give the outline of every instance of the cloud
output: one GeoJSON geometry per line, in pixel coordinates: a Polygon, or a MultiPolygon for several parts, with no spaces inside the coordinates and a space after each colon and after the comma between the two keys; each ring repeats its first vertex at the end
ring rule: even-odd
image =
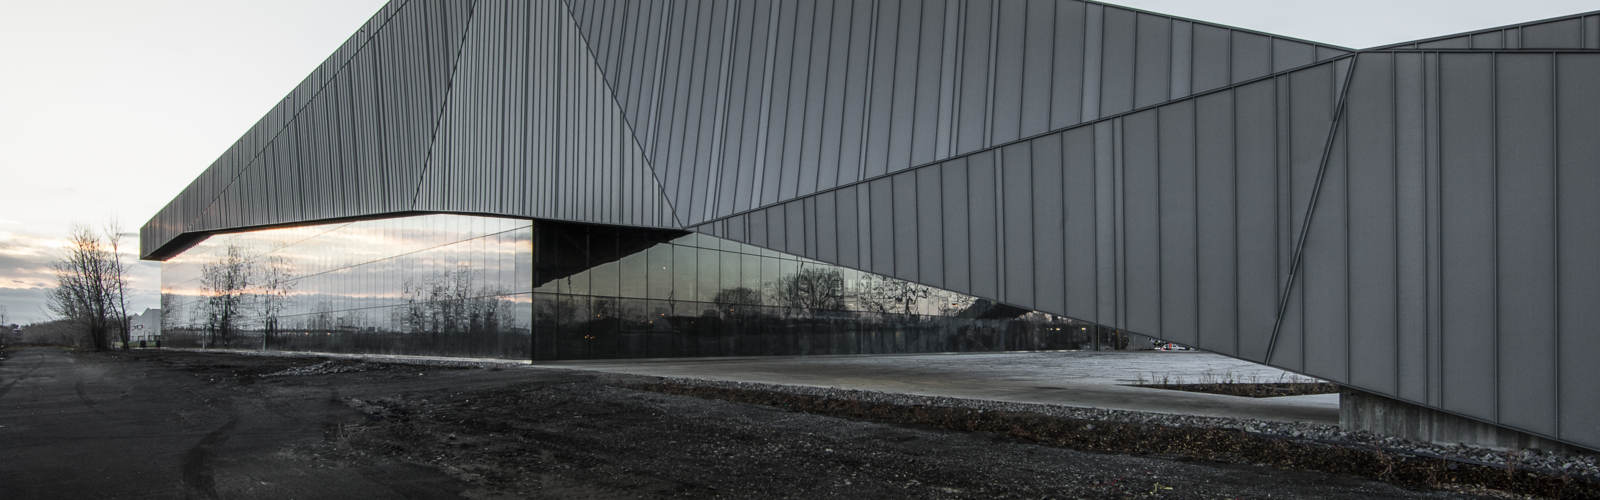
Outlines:
{"type": "MultiPolygon", "coordinates": [[[[23,323],[49,319],[46,304],[48,291],[56,285],[56,277],[51,266],[61,255],[66,242],[60,239],[22,233],[0,231],[0,305],[7,313],[8,321],[23,323]]],[[[127,277],[129,281],[129,310],[142,310],[146,307],[155,307],[159,304],[160,266],[157,262],[138,261],[131,248],[122,253],[130,268],[127,277]]]]}

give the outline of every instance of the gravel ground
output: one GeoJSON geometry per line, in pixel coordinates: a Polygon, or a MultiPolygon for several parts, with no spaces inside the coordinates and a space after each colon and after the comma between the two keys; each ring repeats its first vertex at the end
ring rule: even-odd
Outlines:
{"type": "Polygon", "coordinates": [[[26,350],[23,358],[0,363],[0,378],[21,381],[0,407],[0,418],[20,432],[60,423],[63,429],[98,434],[160,429],[137,440],[88,440],[69,458],[51,436],[32,431],[15,435],[7,460],[0,463],[0,497],[24,498],[94,492],[141,496],[197,496],[283,498],[370,496],[506,498],[771,497],[1038,498],[1042,497],[1303,498],[1395,498],[1569,496],[1594,496],[1594,458],[1535,453],[1513,456],[1516,470],[1496,475],[1512,486],[1533,480],[1537,488],[1491,488],[1481,481],[1450,483],[1467,472],[1505,469],[1507,454],[1472,448],[1435,446],[1340,432],[1337,427],[820,388],[626,375],[484,363],[270,356],[155,351],[95,354],[26,350]],[[1422,465],[1452,464],[1418,481],[1415,460],[1395,459],[1392,472],[1320,467],[1316,464],[1401,455],[1434,459],[1422,465]],[[99,479],[35,465],[52,460],[126,473],[99,479]],[[173,426],[172,414],[188,423],[173,426]]]}
{"type": "Polygon", "coordinates": [[[474,486],[465,493],[474,497],[531,497],[904,498],[1081,498],[1085,497],[1254,498],[1420,498],[1491,494],[1495,492],[1414,490],[1339,474],[1291,471],[1250,464],[1226,464],[1088,452],[1024,442],[991,432],[952,432],[915,426],[893,425],[629,388],[638,377],[567,373],[560,378],[496,389],[346,400],[367,416],[367,421],[339,428],[336,438],[304,453],[335,464],[397,459],[437,469],[474,486]]]}
{"type": "Polygon", "coordinates": [[[1334,425],[1269,421],[1254,419],[1210,417],[982,400],[938,397],[814,387],[745,383],[692,379],[664,379],[678,383],[706,387],[782,393],[914,407],[929,406],[971,409],[981,411],[1025,412],[1072,419],[1171,427],[1232,429],[1254,434],[1338,445],[1359,446],[1504,469],[1510,467],[1600,482],[1600,458],[1595,455],[1575,455],[1536,450],[1504,451],[1464,445],[1445,445],[1421,442],[1363,432],[1347,432],[1334,425]]]}

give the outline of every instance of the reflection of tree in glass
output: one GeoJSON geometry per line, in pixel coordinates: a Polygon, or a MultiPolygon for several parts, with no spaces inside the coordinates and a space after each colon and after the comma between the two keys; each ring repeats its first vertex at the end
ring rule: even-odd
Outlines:
{"type": "Polygon", "coordinates": [[[761,304],[761,293],[751,288],[743,287],[720,289],[713,298],[713,302],[717,305],[719,310],[726,311],[734,308],[734,306],[757,305],[761,304]]]}
{"type": "Polygon", "coordinates": [[[250,265],[241,246],[229,245],[226,249],[226,253],[220,260],[203,265],[201,271],[201,287],[206,297],[203,307],[206,328],[209,334],[211,345],[226,344],[231,338],[243,309],[243,303],[250,280],[250,265]]]}
{"type": "Polygon", "coordinates": [[[808,312],[844,310],[845,306],[844,295],[844,280],[840,272],[834,269],[806,268],[793,275],[786,275],[779,279],[776,295],[780,305],[808,312]]]}
{"type": "Polygon", "coordinates": [[[439,335],[470,334],[498,331],[503,317],[509,318],[509,304],[499,300],[499,295],[504,295],[504,291],[485,287],[474,289],[472,270],[464,264],[455,270],[438,273],[422,283],[407,281],[403,288],[405,304],[401,309],[403,316],[402,321],[410,331],[428,334],[436,339],[439,335]]]}
{"type": "Polygon", "coordinates": [[[264,334],[263,342],[270,342],[271,337],[278,332],[280,314],[287,304],[288,296],[294,286],[291,264],[284,257],[272,256],[257,265],[260,287],[256,294],[258,305],[257,311],[264,334]]]}
{"type": "Polygon", "coordinates": [[[866,275],[858,284],[855,291],[862,308],[870,312],[885,313],[900,312],[906,315],[913,315],[921,300],[929,298],[932,294],[932,288],[914,283],[877,275],[866,275]]]}

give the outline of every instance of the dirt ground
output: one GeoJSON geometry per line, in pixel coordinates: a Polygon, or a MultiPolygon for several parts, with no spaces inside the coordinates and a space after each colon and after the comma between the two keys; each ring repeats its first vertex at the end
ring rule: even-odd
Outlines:
{"type": "Polygon", "coordinates": [[[471,368],[365,363],[359,361],[168,352],[81,353],[46,347],[14,348],[0,364],[0,498],[124,497],[256,498],[445,497],[922,497],[945,498],[1010,497],[1341,497],[1346,498],[1458,496],[1460,492],[1419,491],[1351,476],[1149,456],[1094,453],[1025,442],[997,432],[959,432],[912,425],[894,425],[648,389],[662,379],[540,368],[471,368]]]}

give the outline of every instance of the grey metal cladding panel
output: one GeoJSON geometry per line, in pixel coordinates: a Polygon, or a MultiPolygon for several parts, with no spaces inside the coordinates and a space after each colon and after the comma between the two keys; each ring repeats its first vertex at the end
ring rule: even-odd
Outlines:
{"type": "MultiPolygon", "coordinates": [[[[1070,5],[1070,2],[1057,2],[1049,0],[1028,0],[1026,7],[1026,37],[1024,45],[1023,74],[1023,85],[1021,99],[1019,136],[1025,137],[1044,132],[1050,128],[1051,118],[1053,63],[1055,36],[1055,11],[1058,5],[1070,5]]],[[[1073,80],[1064,77],[1060,80],[1073,80]]]]}
{"type": "Polygon", "coordinates": [[[990,150],[967,157],[969,226],[968,235],[971,240],[969,247],[970,277],[972,294],[984,297],[1000,297],[1000,284],[1001,274],[999,248],[1002,222],[997,212],[995,163],[997,154],[990,150]]]}
{"type": "Polygon", "coordinates": [[[1594,158],[1600,158],[1600,142],[1592,139],[1600,135],[1600,91],[1593,83],[1600,80],[1600,54],[1562,54],[1557,56],[1557,145],[1557,230],[1560,236],[1556,264],[1559,270],[1557,283],[1559,395],[1559,430],[1561,438],[1592,447],[1600,446],[1600,398],[1596,398],[1593,386],[1593,360],[1600,359],[1600,342],[1594,342],[1593,332],[1600,331],[1600,299],[1600,261],[1592,257],[1600,252],[1600,218],[1580,214],[1600,214],[1600,198],[1592,195],[1600,190],[1600,169],[1594,168],[1594,158]]]}
{"type": "Polygon", "coordinates": [[[1582,20],[1578,18],[1571,18],[1563,20],[1526,26],[1522,27],[1521,47],[1525,49],[1568,49],[1584,47],[1584,37],[1582,20]]]}
{"type": "Polygon", "coordinates": [[[819,166],[816,183],[817,189],[827,189],[840,185],[841,147],[843,142],[847,72],[851,69],[848,65],[855,49],[855,40],[851,38],[851,29],[854,25],[852,15],[853,2],[837,1],[832,12],[830,44],[826,59],[826,85],[822,92],[824,100],[820,130],[815,131],[820,135],[820,145],[814,160],[819,166]]]}
{"type": "Polygon", "coordinates": [[[948,112],[940,112],[951,105],[946,99],[942,106],[941,101],[946,92],[942,92],[944,55],[947,49],[944,42],[947,36],[947,9],[944,3],[935,2],[924,5],[922,9],[919,51],[916,66],[915,87],[915,114],[906,125],[912,129],[909,165],[921,165],[946,156],[939,142],[939,131],[948,124],[948,120],[940,121],[940,116],[949,116],[948,112]]]}
{"type": "MultiPolygon", "coordinates": [[[[780,176],[776,179],[779,185],[778,200],[786,200],[795,197],[802,175],[806,173],[801,165],[801,158],[805,147],[806,117],[811,114],[808,104],[808,95],[812,90],[812,85],[822,78],[825,69],[812,66],[813,36],[816,30],[815,23],[817,2],[803,2],[796,11],[794,39],[791,46],[792,54],[791,58],[792,72],[784,106],[785,110],[781,150],[780,176]]],[[[827,37],[825,31],[818,37],[827,37]]],[[[814,180],[815,171],[809,172],[814,180]]]]}
{"type": "Polygon", "coordinates": [[[770,39],[777,34],[771,23],[776,22],[776,9],[770,9],[770,2],[754,2],[756,12],[753,19],[749,69],[750,73],[744,93],[744,116],[741,123],[738,154],[736,163],[737,173],[737,187],[732,211],[742,211],[753,207],[761,189],[756,183],[763,173],[762,150],[766,126],[767,100],[765,94],[773,64],[771,57],[775,50],[770,39]]]}
{"type": "Polygon", "coordinates": [[[784,217],[784,227],[785,231],[784,246],[785,251],[793,255],[799,255],[809,257],[814,257],[816,253],[807,251],[807,223],[803,200],[783,204],[781,209],[784,217]]]}
{"type": "Polygon", "coordinates": [[[1343,131],[1348,134],[1347,191],[1348,212],[1349,362],[1350,382],[1364,388],[1390,394],[1398,394],[1399,324],[1399,238],[1398,217],[1399,173],[1397,169],[1394,58],[1392,54],[1375,53],[1359,56],[1347,100],[1343,131]]]}
{"type": "Polygon", "coordinates": [[[1418,43],[1416,47],[1424,49],[1465,49],[1470,48],[1471,37],[1466,36],[1437,40],[1426,42],[1418,43]]]}
{"type": "Polygon", "coordinates": [[[1424,87],[1423,60],[1421,53],[1395,55],[1395,107],[1396,197],[1398,248],[1397,252],[1398,340],[1398,396],[1413,401],[1427,403],[1430,352],[1428,348],[1427,237],[1427,214],[1426,141],[1424,137],[1426,99],[1424,87]]]}
{"type": "Polygon", "coordinates": [[[896,233],[894,211],[894,196],[891,178],[885,177],[869,182],[866,187],[868,205],[865,219],[870,219],[870,258],[865,269],[879,274],[892,275],[895,264],[895,243],[896,233]]]}
{"type": "Polygon", "coordinates": [[[1197,200],[1196,167],[1196,107],[1192,100],[1159,108],[1159,161],[1158,178],[1160,263],[1161,337],[1193,346],[1198,340],[1198,226],[1199,209],[1197,200]]]}
{"type": "Polygon", "coordinates": [[[817,221],[817,197],[809,197],[802,200],[802,207],[800,225],[803,229],[802,237],[804,241],[804,256],[815,258],[819,256],[818,248],[817,221]]]}
{"type": "Polygon", "coordinates": [[[767,213],[771,209],[750,212],[741,216],[748,218],[749,235],[746,241],[753,245],[766,248],[770,248],[767,225],[767,213]]]}
{"type": "Polygon", "coordinates": [[[1036,307],[1034,292],[1035,266],[1034,251],[1033,172],[1032,140],[1010,145],[1000,149],[1001,213],[998,222],[1002,238],[1000,244],[1003,257],[1004,289],[999,298],[1007,303],[1031,309],[1036,307]]]}
{"type": "Polygon", "coordinates": [[[1498,365],[1510,368],[1500,373],[1499,398],[1499,422],[1550,435],[1556,433],[1556,367],[1549,361],[1557,357],[1556,316],[1556,243],[1555,218],[1554,111],[1553,95],[1555,72],[1552,54],[1498,54],[1496,63],[1497,173],[1497,249],[1498,320],[1500,336],[1498,365]]]}
{"type": "Polygon", "coordinates": [[[1171,62],[1170,69],[1171,78],[1170,97],[1174,99],[1191,94],[1193,69],[1193,23],[1174,19],[1172,26],[1171,62]]]}
{"type": "Polygon", "coordinates": [[[1471,47],[1481,49],[1500,49],[1505,47],[1505,33],[1501,31],[1493,31],[1495,32],[1482,33],[1471,35],[1470,41],[1468,42],[1471,47]]]}
{"type": "Polygon", "coordinates": [[[1159,336],[1162,330],[1160,248],[1161,250],[1159,211],[1164,200],[1159,199],[1158,114],[1154,111],[1144,111],[1124,117],[1120,145],[1123,168],[1120,207],[1123,238],[1120,266],[1125,277],[1124,294],[1125,323],[1120,326],[1134,331],[1159,336]]]}
{"type": "Polygon", "coordinates": [[[969,215],[969,183],[968,161],[964,156],[938,165],[942,187],[941,193],[942,203],[939,208],[942,212],[943,264],[946,288],[952,290],[968,290],[971,284],[969,268],[970,260],[969,215]]]}
{"type": "Polygon", "coordinates": [[[962,152],[979,150],[990,145],[985,134],[985,124],[989,116],[988,102],[989,84],[992,74],[989,66],[994,36],[991,29],[993,0],[973,0],[964,3],[965,13],[965,23],[961,30],[964,37],[962,45],[959,107],[956,134],[956,151],[962,152]]]}
{"type": "Polygon", "coordinates": [[[859,228],[859,214],[857,196],[857,190],[862,188],[860,185],[844,187],[836,191],[837,223],[838,258],[837,262],[841,265],[852,268],[861,268],[862,264],[860,259],[859,228]]]}
{"type": "MultiPolygon", "coordinates": [[[[1065,251],[1066,247],[1064,207],[1062,134],[1052,134],[1032,140],[1030,185],[1032,204],[1031,208],[1032,274],[1034,305],[1036,309],[1063,313],[1067,311],[1065,295],[1066,291],[1065,251]]],[[[1008,279],[1008,286],[1014,283],[1008,279]]]]}
{"type": "Polygon", "coordinates": [[[1224,354],[1235,354],[1236,348],[1238,279],[1236,245],[1236,194],[1234,156],[1234,105],[1232,92],[1220,92],[1200,97],[1195,101],[1196,232],[1203,236],[1197,241],[1198,279],[1199,297],[1197,327],[1197,342],[1200,347],[1224,354]]]}
{"type": "MultiPolygon", "coordinates": [[[[1303,362],[1303,372],[1342,383],[1349,381],[1349,301],[1353,290],[1349,289],[1350,266],[1348,170],[1344,145],[1349,131],[1341,126],[1330,154],[1317,201],[1306,235],[1295,293],[1302,298],[1296,305],[1302,308],[1303,321],[1298,330],[1304,333],[1299,345],[1304,349],[1303,360],[1279,361],[1278,356],[1292,356],[1294,338],[1287,337],[1292,329],[1286,326],[1279,339],[1274,361],[1292,366],[1303,362]]],[[[1392,352],[1392,344],[1382,348],[1382,352],[1392,352]]]]}
{"type": "Polygon", "coordinates": [[[1229,71],[1230,63],[1230,31],[1209,25],[1195,24],[1192,35],[1194,39],[1192,46],[1193,56],[1193,90],[1197,92],[1218,88],[1227,85],[1230,81],[1229,71]]]}
{"type": "Polygon", "coordinates": [[[871,89],[869,77],[872,67],[874,18],[871,14],[873,9],[873,2],[853,2],[850,20],[850,50],[845,68],[846,75],[838,161],[838,185],[862,180],[862,151],[867,107],[866,102],[871,89]]]}
{"type": "Polygon", "coordinates": [[[1134,107],[1143,107],[1167,101],[1170,97],[1172,77],[1171,73],[1172,31],[1172,20],[1167,17],[1141,13],[1137,15],[1134,82],[1134,107]]]}
{"type": "Polygon", "coordinates": [[[754,33],[756,4],[742,4],[738,7],[732,35],[730,58],[729,81],[726,90],[726,100],[718,154],[719,175],[712,180],[716,185],[715,216],[724,216],[734,213],[740,178],[744,165],[741,161],[741,148],[745,146],[747,106],[752,85],[759,90],[760,74],[751,67],[751,55],[754,33]]]}
{"type": "Polygon", "coordinates": [[[1595,49],[1600,49],[1600,15],[1591,15],[1583,18],[1584,48],[1595,49]]]}
{"type": "Polygon", "coordinates": [[[820,194],[816,197],[815,208],[815,217],[807,222],[815,227],[815,244],[817,248],[816,259],[828,262],[839,262],[839,212],[837,202],[837,191],[828,191],[820,194]]]}
{"type": "MultiPolygon", "coordinates": [[[[1320,376],[1343,381],[1347,371],[1347,273],[1346,208],[1344,150],[1336,145],[1332,151],[1314,211],[1310,212],[1316,221],[1310,228],[1302,255],[1301,274],[1291,306],[1297,308],[1299,328],[1291,330],[1303,333],[1303,339],[1281,334],[1276,355],[1294,354],[1295,363],[1299,364],[1300,348],[1313,355],[1304,356],[1305,370],[1320,376]]],[[[1334,64],[1323,64],[1290,75],[1280,81],[1280,102],[1287,98],[1287,146],[1289,197],[1286,215],[1291,222],[1286,233],[1279,233],[1278,239],[1286,252],[1307,224],[1305,220],[1323,161],[1336,98],[1334,64]]],[[[1288,264],[1292,256],[1285,256],[1279,264],[1288,264]]]]}
{"type": "Polygon", "coordinates": [[[855,190],[856,206],[856,222],[858,249],[857,261],[861,265],[860,269],[869,269],[875,258],[873,251],[874,230],[888,230],[880,226],[874,227],[874,213],[875,208],[869,196],[871,193],[867,185],[862,185],[855,190]]]}
{"type": "Polygon", "coordinates": [[[1238,83],[1268,74],[1271,69],[1271,40],[1265,36],[1239,31],[1231,31],[1231,82],[1238,83]]]}
{"type": "Polygon", "coordinates": [[[1491,54],[1439,54],[1440,169],[1441,253],[1443,364],[1443,408],[1491,421],[1495,416],[1497,383],[1495,277],[1495,193],[1493,81],[1491,54]]]}
{"type": "Polygon", "coordinates": [[[1058,2],[1054,4],[1055,16],[1053,47],[1051,106],[1051,121],[1049,127],[1053,129],[1080,122],[1082,118],[1083,89],[1084,59],[1085,16],[1086,4],[1082,2],[1058,2]]]}
{"type": "Polygon", "coordinates": [[[875,21],[869,84],[870,90],[867,96],[865,155],[862,161],[863,178],[875,177],[886,172],[890,156],[891,130],[894,118],[894,86],[900,0],[883,0],[878,7],[878,16],[875,21]]]}
{"type": "Polygon", "coordinates": [[[1092,213],[1094,252],[1096,307],[1094,321],[1105,323],[1120,322],[1121,298],[1118,271],[1120,267],[1117,227],[1118,208],[1117,153],[1116,130],[1121,120],[1097,122],[1093,127],[1093,173],[1089,178],[1093,183],[1093,205],[1092,213]]]}
{"type": "Polygon", "coordinates": [[[1104,24],[1102,36],[1103,45],[1101,58],[1099,116],[1108,116],[1133,109],[1134,69],[1135,58],[1136,24],[1135,13],[1118,8],[1106,7],[1104,13],[1104,24]]]}
{"type": "Polygon", "coordinates": [[[788,244],[787,239],[788,234],[786,226],[787,221],[785,205],[774,205],[761,210],[759,213],[765,216],[765,226],[766,230],[765,247],[771,249],[783,251],[787,249],[788,244]]]}
{"type": "Polygon", "coordinates": [[[1101,117],[1101,92],[1103,68],[1104,13],[1106,6],[1090,3],[1085,6],[1083,42],[1083,64],[1081,94],[1082,99],[1080,109],[1082,114],[1077,121],[1084,122],[1101,117]]]}
{"type": "Polygon", "coordinates": [[[1095,321],[1097,317],[1096,225],[1097,221],[1095,194],[1095,126],[1075,128],[1061,133],[1063,156],[1062,163],[1052,167],[1062,168],[1061,198],[1064,204],[1065,241],[1064,252],[1066,293],[1064,313],[1074,317],[1095,321]]]}
{"type": "Polygon", "coordinates": [[[1272,38],[1272,46],[1273,72],[1279,72],[1309,64],[1317,60],[1314,46],[1301,42],[1279,38],[1272,38]]]}
{"type": "Polygon", "coordinates": [[[919,263],[918,238],[918,205],[916,172],[905,172],[891,177],[893,204],[892,210],[893,218],[892,228],[894,265],[893,276],[910,281],[920,281],[918,269],[919,263]]]}
{"type": "Polygon", "coordinates": [[[998,144],[1011,141],[1020,137],[1019,129],[1022,117],[1025,44],[1027,25],[1027,3],[1020,1],[1003,1],[998,3],[998,19],[995,26],[996,34],[994,51],[993,84],[991,118],[992,122],[990,144],[998,144]]]}
{"type": "Polygon", "coordinates": [[[918,123],[915,119],[917,88],[917,62],[920,55],[919,44],[920,20],[923,15],[923,2],[913,0],[900,3],[892,80],[892,116],[881,117],[889,121],[889,134],[888,155],[881,172],[892,172],[902,170],[910,165],[913,130],[919,127],[932,128],[934,123],[918,123]]]}
{"type": "Polygon", "coordinates": [[[1269,80],[1238,87],[1232,92],[1234,103],[1235,212],[1237,312],[1238,357],[1258,361],[1264,360],[1268,341],[1276,318],[1279,287],[1277,235],[1277,173],[1274,150],[1276,133],[1274,122],[1275,83],[1269,80]]]}
{"type": "Polygon", "coordinates": [[[943,218],[944,202],[943,198],[942,167],[919,168],[913,174],[916,178],[916,227],[917,243],[916,247],[918,267],[916,272],[920,282],[936,287],[945,288],[943,218]]]}

